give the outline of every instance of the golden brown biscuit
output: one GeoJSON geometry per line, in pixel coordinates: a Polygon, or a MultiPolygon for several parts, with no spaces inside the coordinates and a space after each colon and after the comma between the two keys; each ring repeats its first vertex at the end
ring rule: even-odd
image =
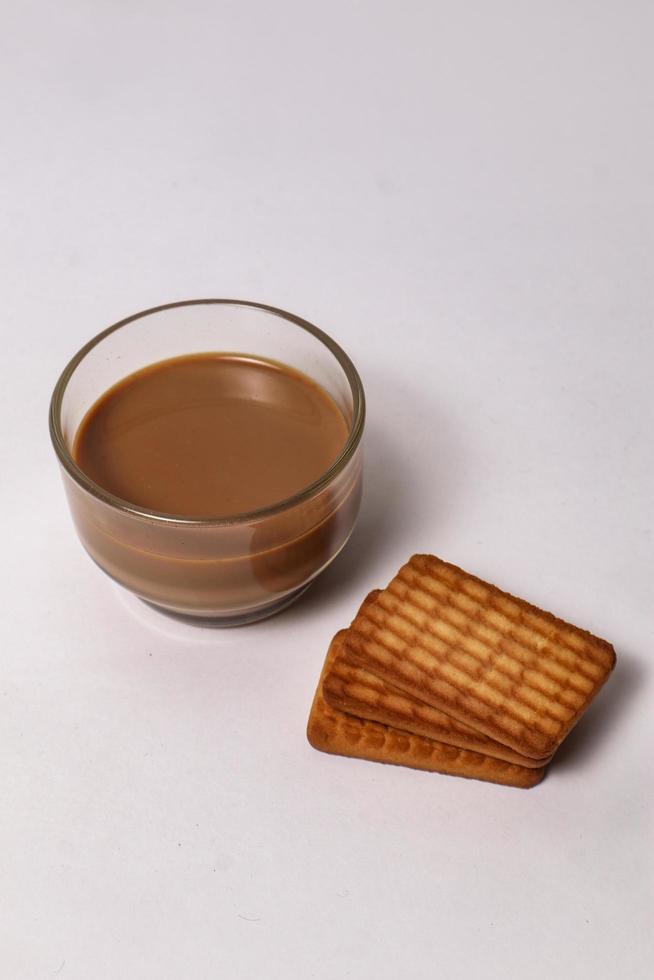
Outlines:
{"type": "Polygon", "coordinates": [[[610,644],[431,555],[414,555],[373,602],[360,610],[343,642],[355,663],[395,686],[525,756],[539,760],[552,754],[585,710],[613,669],[616,654],[610,644]]]}
{"type": "Polygon", "coordinates": [[[337,636],[334,641],[336,655],[323,680],[323,697],[330,706],[363,719],[380,722],[408,732],[494,757],[517,765],[538,768],[550,761],[551,756],[541,760],[531,759],[488,737],[437,709],[402,691],[351,661],[341,637],[337,636]]]}
{"type": "Polygon", "coordinates": [[[381,592],[381,589],[373,589],[367,594],[362,603],[358,611],[357,615],[359,614],[369,605],[377,599],[381,592]]]}
{"type": "Polygon", "coordinates": [[[404,732],[390,726],[356,718],[328,705],[322,695],[322,681],[334,658],[339,641],[347,631],[341,631],[330,646],[316,691],[307,727],[307,737],[312,747],[325,752],[379,762],[401,765],[423,770],[478,779],[523,788],[531,787],[541,781],[545,772],[544,768],[527,768],[430,739],[404,732]]]}

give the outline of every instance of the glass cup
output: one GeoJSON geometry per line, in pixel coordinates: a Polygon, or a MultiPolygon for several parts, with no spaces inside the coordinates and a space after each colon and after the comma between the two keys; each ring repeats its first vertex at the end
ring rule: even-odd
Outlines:
{"type": "Polygon", "coordinates": [[[321,330],[299,317],[266,305],[236,300],[209,299],[167,304],[135,314],[111,326],[87,343],[69,362],[55,386],[50,407],[50,434],[59,461],[69,506],[79,538],[90,556],[111,578],[147,602],[175,614],[214,621],[215,625],[239,625],[269,616],[293,602],[342,550],[353,529],[361,501],[362,470],[361,445],[365,414],[364,392],[359,375],[345,352],[321,330]],[[247,354],[277,361],[299,370],[323,387],[340,408],[348,424],[348,438],[338,458],[316,481],[288,499],[257,510],[233,516],[196,519],[152,511],[116,497],[95,483],[78,467],[71,454],[75,434],[87,411],[105,391],[124,377],[152,363],[175,356],[209,352],[247,354]]]}

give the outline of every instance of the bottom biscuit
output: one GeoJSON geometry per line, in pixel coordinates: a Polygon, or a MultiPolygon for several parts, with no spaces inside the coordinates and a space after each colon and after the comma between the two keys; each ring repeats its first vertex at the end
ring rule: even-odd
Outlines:
{"type": "Polygon", "coordinates": [[[307,737],[313,747],[324,752],[451,775],[463,776],[520,788],[529,788],[540,782],[545,774],[545,768],[527,768],[476,752],[459,748],[425,737],[405,732],[389,725],[357,718],[327,704],[322,695],[323,678],[331,666],[336,655],[336,637],[330,645],[314,698],[307,727],[307,737]]]}

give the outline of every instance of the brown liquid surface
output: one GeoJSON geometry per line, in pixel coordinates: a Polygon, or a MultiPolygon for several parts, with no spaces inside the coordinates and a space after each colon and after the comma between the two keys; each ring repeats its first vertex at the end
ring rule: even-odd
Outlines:
{"type": "Polygon", "coordinates": [[[302,374],[282,365],[245,356],[200,353],[155,363],[122,380],[98,400],[83,419],[76,436],[73,455],[80,468],[101,487],[128,502],[156,511],[188,517],[225,517],[254,510],[285,500],[318,479],[336,459],[347,440],[348,428],[342,412],[326,392],[302,374]]]}

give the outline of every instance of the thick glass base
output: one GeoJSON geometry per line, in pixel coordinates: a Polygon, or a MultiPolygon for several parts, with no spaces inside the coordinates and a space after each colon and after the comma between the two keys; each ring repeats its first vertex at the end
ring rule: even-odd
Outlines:
{"type": "Polygon", "coordinates": [[[310,587],[311,581],[291,593],[262,606],[239,613],[231,614],[207,615],[195,615],[161,606],[149,600],[141,599],[146,605],[157,612],[181,622],[206,628],[228,628],[248,625],[270,617],[285,609],[298,599],[310,587]]]}

